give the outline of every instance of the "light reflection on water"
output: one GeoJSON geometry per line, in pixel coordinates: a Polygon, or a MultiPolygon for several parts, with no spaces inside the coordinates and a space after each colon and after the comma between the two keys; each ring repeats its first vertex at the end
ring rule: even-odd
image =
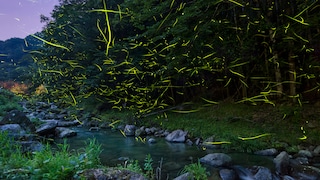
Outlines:
{"type": "MultiPolygon", "coordinates": [[[[162,158],[162,174],[165,178],[168,173],[170,178],[171,179],[177,176],[184,166],[188,164],[197,162],[199,158],[204,156],[209,153],[220,152],[222,150],[203,150],[195,146],[190,146],[183,143],[170,143],[165,141],[164,138],[155,138],[157,142],[154,144],[145,143],[138,141],[133,137],[124,137],[120,132],[108,130],[94,131],[89,131],[85,129],[76,128],[77,136],[69,138],[67,141],[70,146],[70,149],[80,149],[85,147],[85,143],[91,138],[95,138],[101,145],[102,152],[100,158],[102,163],[107,166],[116,166],[123,163],[119,158],[128,158],[134,160],[138,160],[142,168],[146,154],[150,154],[153,160],[153,164],[154,168],[158,167],[162,158]]],[[[234,164],[245,166],[259,165],[271,168],[273,166],[272,159],[264,157],[241,153],[228,153],[232,158],[234,164]]],[[[217,169],[213,168],[207,167],[211,172],[211,174],[217,174],[217,169]]],[[[58,143],[62,143],[61,139],[58,143]]]]}

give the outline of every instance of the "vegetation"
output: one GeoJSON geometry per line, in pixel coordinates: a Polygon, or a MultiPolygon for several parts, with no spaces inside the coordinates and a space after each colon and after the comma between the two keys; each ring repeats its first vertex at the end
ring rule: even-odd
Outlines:
{"type": "Polygon", "coordinates": [[[199,163],[193,163],[185,166],[183,170],[182,169],[181,173],[188,173],[192,174],[193,178],[191,179],[199,180],[203,180],[207,179],[207,175],[206,168],[204,168],[201,164],[199,159],[198,162],[199,163]]]}
{"type": "Polygon", "coordinates": [[[4,113],[11,111],[9,110],[20,109],[20,110],[22,109],[20,105],[19,104],[20,98],[19,98],[11,92],[6,90],[2,88],[0,88],[0,116],[2,116],[6,114],[4,113]]]}
{"type": "Polygon", "coordinates": [[[0,137],[1,148],[0,163],[1,164],[0,171],[0,178],[3,179],[72,179],[75,174],[85,169],[97,167],[100,163],[97,159],[101,151],[100,146],[92,139],[85,149],[78,150],[77,152],[70,152],[67,144],[66,143],[59,145],[57,149],[53,150],[51,146],[47,145],[42,151],[36,152],[33,154],[24,154],[20,151],[21,147],[18,143],[13,143],[14,141],[5,133],[0,132],[0,137]]]}

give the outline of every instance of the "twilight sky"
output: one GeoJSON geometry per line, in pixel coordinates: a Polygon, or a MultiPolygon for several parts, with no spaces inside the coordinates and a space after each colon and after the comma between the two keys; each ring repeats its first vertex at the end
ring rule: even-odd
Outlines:
{"type": "Polygon", "coordinates": [[[0,0],[0,40],[5,40],[9,39],[13,37],[24,38],[30,34],[41,31],[45,23],[40,23],[40,15],[42,14],[46,16],[50,17],[50,12],[53,10],[54,6],[59,4],[58,0],[0,0]]]}

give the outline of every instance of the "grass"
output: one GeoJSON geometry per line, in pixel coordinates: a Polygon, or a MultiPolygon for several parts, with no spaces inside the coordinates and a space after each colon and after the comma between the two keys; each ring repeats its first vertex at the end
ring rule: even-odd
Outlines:
{"type": "MultiPolygon", "coordinates": [[[[222,104],[206,107],[196,104],[178,112],[167,111],[166,114],[159,114],[136,120],[136,124],[147,126],[160,126],[164,129],[174,130],[181,129],[188,131],[191,138],[194,137],[201,137],[205,139],[214,135],[216,142],[224,141],[231,142],[230,144],[223,144],[222,147],[229,150],[244,152],[252,152],[263,149],[273,147],[282,150],[292,151],[297,149],[296,146],[301,145],[312,145],[320,144],[319,135],[320,137],[320,123],[318,119],[320,112],[316,107],[309,105],[304,105],[303,107],[286,105],[273,106],[265,104],[254,106],[245,104],[221,103],[222,104]],[[190,113],[181,113],[186,112],[195,108],[197,111],[190,113]],[[242,140],[238,137],[245,138],[250,138],[247,140],[242,140]],[[268,133],[268,135],[259,137],[259,135],[268,133]]],[[[126,112],[125,113],[114,111],[111,114],[108,110],[107,113],[100,116],[107,121],[111,119],[120,119],[124,124],[129,118],[130,113],[126,112]]]]}
{"type": "Polygon", "coordinates": [[[69,147],[66,143],[58,145],[58,147],[55,151],[51,146],[48,145],[41,151],[33,153],[23,154],[20,150],[21,146],[8,137],[6,133],[0,133],[0,148],[1,152],[0,157],[0,179],[69,179],[76,178],[75,175],[85,169],[97,167],[100,163],[98,158],[101,151],[100,146],[93,139],[88,143],[85,149],[80,150],[77,152],[70,152],[69,147]]]}
{"type": "Polygon", "coordinates": [[[15,109],[22,110],[22,108],[19,104],[18,102],[20,101],[19,97],[15,95],[9,91],[4,89],[0,87],[0,116],[6,115],[5,114],[5,113],[15,109]]]}

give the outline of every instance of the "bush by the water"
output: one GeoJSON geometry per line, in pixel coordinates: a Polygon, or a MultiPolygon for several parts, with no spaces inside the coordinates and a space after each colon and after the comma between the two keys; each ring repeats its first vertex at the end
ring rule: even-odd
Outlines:
{"type": "Polygon", "coordinates": [[[99,155],[101,152],[101,148],[95,140],[91,140],[84,149],[80,150],[76,152],[70,152],[69,147],[66,143],[58,145],[57,149],[55,151],[49,144],[41,151],[33,153],[24,154],[20,151],[21,147],[18,143],[13,143],[14,141],[5,133],[0,133],[0,179],[72,179],[74,175],[78,172],[88,168],[93,168],[97,167],[100,163],[99,159],[99,155]]]}

